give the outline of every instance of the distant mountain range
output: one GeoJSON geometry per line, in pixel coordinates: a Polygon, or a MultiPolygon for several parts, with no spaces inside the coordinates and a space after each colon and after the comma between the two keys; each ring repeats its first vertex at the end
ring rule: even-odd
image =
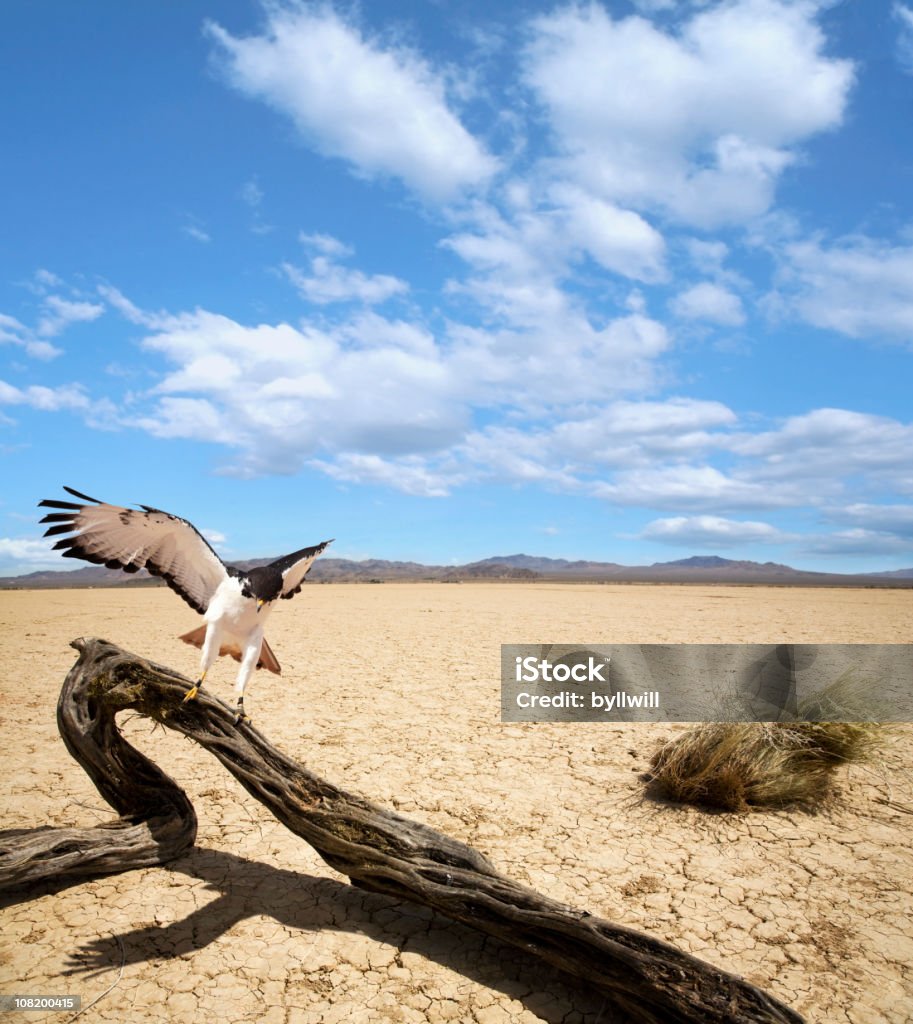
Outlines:
{"type": "Polygon", "coordinates": [[[913,569],[900,569],[896,570],[867,574],[873,577],[882,578],[913,579],[913,569]]]}
{"type": "MultiPolygon", "coordinates": [[[[310,582],[460,581],[465,580],[545,580],[625,582],[733,583],[769,583],[787,585],[913,586],[913,568],[855,575],[802,571],[780,563],[731,560],[716,556],[699,556],[642,566],[627,566],[612,562],[558,559],[521,554],[494,557],[458,566],[425,565],[421,563],[372,559],[357,561],[335,558],[320,558],[309,575],[310,582]]],[[[71,571],[39,571],[20,576],[0,578],[0,589],[11,589],[165,585],[144,571],[130,576],[118,569],[89,566],[71,571]]],[[[244,569],[264,564],[271,559],[254,559],[234,563],[244,569]]]]}

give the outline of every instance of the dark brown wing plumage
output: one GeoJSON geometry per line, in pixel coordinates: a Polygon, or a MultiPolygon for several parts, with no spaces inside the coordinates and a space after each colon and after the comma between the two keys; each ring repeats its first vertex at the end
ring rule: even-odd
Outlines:
{"type": "Polygon", "coordinates": [[[66,557],[79,559],[132,573],[144,568],[150,573],[160,577],[196,611],[204,614],[216,589],[228,577],[228,570],[216,553],[195,527],[185,519],[148,506],[132,509],[109,505],[65,486],[65,491],[88,504],[46,499],[39,506],[61,510],[45,516],[40,523],[51,523],[44,536],[68,534],[53,546],[66,557]]]}

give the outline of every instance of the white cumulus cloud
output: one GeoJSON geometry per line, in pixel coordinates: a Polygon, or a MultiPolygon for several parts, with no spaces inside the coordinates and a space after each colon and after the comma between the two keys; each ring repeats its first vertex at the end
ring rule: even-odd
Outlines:
{"type": "Polygon", "coordinates": [[[739,296],[721,285],[711,282],[702,282],[681,292],[672,299],[671,306],[673,313],[680,318],[706,321],[726,326],[739,326],[745,322],[745,314],[739,296]]]}
{"type": "Polygon", "coordinates": [[[452,476],[433,473],[419,458],[405,457],[394,459],[356,453],[344,453],[334,461],[312,460],[310,464],[338,481],[355,483],[361,485],[379,485],[410,494],[425,497],[443,497],[450,493],[451,488],[460,481],[452,476]]]}
{"type": "Polygon", "coordinates": [[[727,472],[708,464],[674,464],[620,471],[612,480],[593,484],[590,493],[619,505],[696,510],[707,509],[737,510],[785,507],[803,503],[803,491],[798,485],[782,485],[778,488],[766,487],[747,476],[727,472]]]}
{"type": "Polygon", "coordinates": [[[498,165],[466,128],[448,104],[444,80],[421,57],[408,50],[369,39],[329,7],[268,6],[268,22],[262,34],[238,39],[216,23],[209,23],[208,32],[217,45],[217,62],[229,82],[241,92],[262,100],[291,118],[305,140],[326,156],[343,158],[363,177],[393,176],[425,196],[442,199],[488,182],[498,165]]]}
{"type": "Polygon", "coordinates": [[[739,545],[761,543],[778,543],[790,537],[767,523],[759,521],[740,521],[712,515],[680,516],[657,519],[648,523],[640,534],[640,538],[678,545],[695,545],[724,548],[739,545]]]}
{"type": "Polygon", "coordinates": [[[61,569],[59,553],[52,550],[53,540],[26,538],[10,538],[2,537],[0,543],[0,572],[11,575],[37,571],[44,568],[61,569]]]}
{"type": "Polygon", "coordinates": [[[602,199],[597,198],[579,189],[566,186],[556,186],[551,192],[556,204],[556,213],[561,232],[570,244],[583,250],[606,270],[626,277],[649,282],[660,280],[665,274],[664,262],[665,244],[662,235],[639,214],[602,199]]]}
{"type": "Polygon", "coordinates": [[[143,347],[162,356],[170,366],[150,395],[155,404],[133,422],[157,436],[217,441],[239,451],[243,473],[293,473],[320,451],[360,450],[365,454],[388,456],[432,449],[451,443],[459,436],[465,413],[437,350],[422,343],[421,332],[375,316],[352,318],[343,327],[322,329],[310,324],[242,325],[226,317],[200,310],[171,318],[143,341],[143,347]]]}
{"type": "Polygon", "coordinates": [[[771,308],[783,309],[820,328],[833,330],[852,337],[883,337],[913,346],[913,246],[896,244],[862,236],[854,236],[830,244],[817,240],[795,242],[786,246],[781,257],[778,294],[771,298],[771,308]]]}
{"type": "Polygon", "coordinates": [[[754,477],[759,481],[769,483],[786,480],[813,482],[819,500],[825,490],[856,474],[861,474],[884,485],[909,493],[913,488],[913,423],[905,423],[889,417],[836,408],[823,408],[786,419],[778,428],[739,437],[732,442],[733,451],[754,461],[754,477]]]}
{"type": "Polygon", "coordinates": [[[548,112],[552,130],[564,152],[567,173],[596,195],[636,207],[661,209],[680,221],[705,226],[740,222],[764,212],[771,203],[778,178],[805,139],[840,124],[854,74],[851,62],[826,56],[814,5],[773,0],[737,0],[699,10],[677,26],[667,28],[637,16],[615,19],[598,4],[564,6],[535,20],[532,39],[525,53],[525,78],[548,112]]]}
{"type": "Polygon", "coordinates": [[[868,502],[853,502],[844,506],[831,507],[823,511],[828,521],[851,523],[858,527],[905,536],[913,543],[913,504],[876,504],[868,502]]]}

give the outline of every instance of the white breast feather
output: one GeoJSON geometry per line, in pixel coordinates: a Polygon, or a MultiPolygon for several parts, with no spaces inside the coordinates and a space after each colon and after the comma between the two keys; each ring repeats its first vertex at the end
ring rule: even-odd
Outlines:
{"type": "Polygon", "coordinates": [[[215,624],[222,631],[243,640],[255,629],[263,626],[271,609],[269,605],[263,605],[258,613],[255,599],[243,596],[241,581],[236,577],[228,577],[217,589],[204,616],[207,622],[215,624]]]}

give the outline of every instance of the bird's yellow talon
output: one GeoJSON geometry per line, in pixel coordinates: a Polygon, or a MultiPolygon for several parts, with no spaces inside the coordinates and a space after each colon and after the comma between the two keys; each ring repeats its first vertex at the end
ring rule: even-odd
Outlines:
{"type": "Polygon", "coordinates": [[[190,690],[188,690],[183,699],[182,703],[185,703],[194,699],[195,699],[198,694],[199,690],[199,684],[195,684],[190,690]]]}

